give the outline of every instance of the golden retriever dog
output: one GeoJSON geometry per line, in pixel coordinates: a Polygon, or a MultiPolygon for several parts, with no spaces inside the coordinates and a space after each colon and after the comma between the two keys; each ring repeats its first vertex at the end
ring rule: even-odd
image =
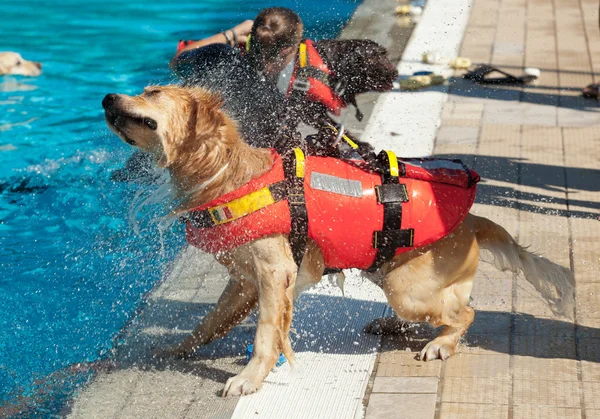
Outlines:
{"type": "MultiPolygon", "coordinates": [[[[384,265],[372,277],[383,290],[390,305],[401,319],[413,322],[426,322],[443,327],[440,334],[426,345],[420,353],[421,360],[445,359],[454,353],[459,340],[474,320],[474,311],[468,304],[481,248],[489,250],[494,255],[494,264],[498,269],[521,273],[535,286],[555,312],[569,315],[573,308],[574,278],[571,271],[527,250],[516,242],[504,228],[485,218],[469,214],[452,233],[432,244],[400,254],[384,265]]],[[[168,170],[181,205],[176,213],[181,214],[236,189],[269,170],[272,164],[272,155],[268,149],[252,148],[242,141],[236,122],[221,108],[222,102],[217,95],[201,88],[185,88],[174,86],[150,86],[139,96],[108,94],[103,101],[106,120],[111,130],[124,141],[153,155],[158,165],[168,170]]],[[[191,335],[179,344],[161,353],[182,356],[191,355],[199,347],[225,335],[258,305],[259,312],[253,355],[249,363],[240,374],[227,380],[223,392],[224,396],[249,394],[257,391],[274,365],[281,350],[293,366],[294,356],[289,338],[294,297],[303,290],[320,281],[325,268],[323,254],[317,244],[309,240],[301,267],[296,267],[287,235],[277,234],[260,238],[216,256],[218,261],[228,268],[230,279],[214,310],[204,318],[191,335]]]]}
{"type": "Polygon", "coordinates": [[[42,73],[42,64],[38,62],[29,61],[22,58],[21,54],[14,52],[0,52],[0,75],[17,75],[37,77],[42,73]]]}

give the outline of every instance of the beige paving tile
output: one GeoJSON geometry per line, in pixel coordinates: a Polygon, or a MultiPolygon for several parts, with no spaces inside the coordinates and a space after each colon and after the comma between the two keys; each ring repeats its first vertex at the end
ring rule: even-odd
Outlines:
{"type": "Polygon", "coordinates": [[[599,339],[600,337],[600,318],[591,317],[591,318],[582,316],[578,316],[577,321],[579,326],[578,331],[579,336],[592,338],[599,339]]]}
{"type": "Polygon", "coordinates": [[[576,408],[563,408],[543,406],[523,405],[519,406],[514,406],[513,411],[513,418],[516,419],[581,419],[581,410],[576,408]]]}
{"type": "Polygon", "coordinates": [[[600,361],[596,360],[589,361],[581,360],[582,381],[587,382],[600,382],[600,361]]]}
{"type": "Polygon", "coordinates": [[[547,303],[535,288],[521,277],[519,277],[516,283],[516,294],[514,303],[515,311],[540,318],[555,318],[554,314],[547,303]]]}
{"type": "Polygon", "coordinates": [[[375,393],[370,396],[365,418],[368,419],[387,419],[391,418],[404,419],[433,419],[435,415],[436,401],[438,397],[434,394],[387,394],[375,393]]]}
{"type": "Polygon", "coordinates": [[[509,335],[470,335],[468,332],[461,340],[456,352],[457,354],[474,355],[485,355],[510,354],[510,348],[509,335]]]}
{"type": "MultiPolygon", "coordinates": [[[[463,119],[455,118],[448,118],[443,120],[442,124],[443,122],[444,127],[479,127],[481,123],[480,119],[471,119],[461,118],[463,119]]],[[[477,142],[477,139],[474,140],[476,141],[471,143],[474,144],[477,142]]]]}
{"type": "MultiPolygon", "coordinates": [[[[573,239],[573,252],[574,270],[577,283],[580,284],[586,282],[600,282],[600,241],[597,239],[600,235],[600,227],[597,219],[591,219],[571,218],[570,223],[573,239]]],[[[585,211],[590,211],[589,206],[580,208],[585,211]]]]}
{"type": "Polygon", "coordinates": [[[586,283],[578,284],[576,289],[577,309],[578,315],[589,318],[600,318],[600,283],[595,282],[593,283],[586,283]]]}
{"type": "Polygon", "coordinates": [[[585,409],[600,409],[600,399],[598,396],[600,393],[600,382],[583,382],[584,403],[585,409]]]}
{"type": "Polygon", "coordinates": [[[576,359],[575,339],[566,337],[548,336],[522,335],[515,335],[513,338],[513,354],[520,356],[526,356],[540,358],[557,358],[576,359]]]}
{"type": "Polygon", "coordinates": [[[485,378],[481,377],[445,377],[441,384],[442,388],[442,402],[469,403],[502,404],[508,404],[510,385],[508,377],[485,378]]]}
{"type": "Polygon", "coordinates": [[[566,381],[523,380],[513,380],[513,402],[515,406],[522,405],[532,405],[536,406],[543,405],[548,406],[578,408],[580,407],[579,390],[578,382],[566,381]]]}
{"type": "Polygon", "coordinates": [[[471,336],[485,336],[489,335],[496,336],[508,336],[510,333],[512,319],[511,318],[511,314],[507,312],[486,311],[476,311],[474,322],[468,330],[467,334],[471,336]]]}
{"type": "Polygon", "coordinates": [[[491,355],[485,354],[478,355],[464,354],[458,354],[445,361],[444,378],[453,377],[477,377],[490,378],[509,379],[509,366],[510,356],[506,354],[491,355]]]}
{"type": "Polygon", "coordinates": [[[389,377],[412,377],[416,376],[425,377],[440,377],[442,362],[438,360],[426,362],[415,359],[417,354],[415,353],[386,352],[381,354],[377,374],[378,376],[389,377]]]}
{"type": "MultiPolygon", "coordinates": [[[[477,314],[478,310],[506,312],[510,312],[512,307],[512,273],[504,272],[499,271],[489,263],[480,262],[473,284],[471,295],[472,300],[470,304],[476,311],[475,323],[470,329],[470,333],[476,333],[477,327],[480,321],[481,316],[477,314]]],[[[480,333],[492,333],[488,331],[488,326],[480,333]]],[[[505,326],[510,328],[510,322],[508,321],[505,326]]]]}
{"type": "MultiPolygon", "coordinates": [[[[593,338],[583,337],[578,340],[578,353],[579,357],[582,362],[582,366],[581,367],[584,381],[600,381],[600,334],[596,334],[593,338]]],[[[580,335],[586,336],[582,332],[580,335]]],[[[596,331],[600,333],[600,330],[596,331]]],[[[587,335],[591,337],[591,334],[587,335]]]]}
{"type": "Polygon", "coordinates": [[[476,144],[464,144],[436,143],[434,155],[440,158],[459,158],[463,160],[467,165],[471,167],[473,166],[465,157],[469,157],[473,158],[477,147],[476,144]]]}
{"type": "Polygon", "coordinates": [[[570,320],[553,317],[549,318],[529,316],[524,314],[518,314],[515,318],[515,329],[514,331],[516,335],[539,336],[549,337],[551,336],[573,338],[575,331],[575,326],[570,320]]]}
{"type": "Polygon", "coordinates": [[[438,131],[436,138],[436,142],[439,144],[476,144],[479,136],[479,127],[475,126],[474,127],[464,126],[442,126],[438,131]]]}
{"type": "Polygon", "coordinates": [[[546,381],[563,381],[578,382],[578,361],[574,359],[538,358],[526,356],[521,356],[515,355],[513,358],[513,378],[516,380],[531,380],[542,379],[546,381]]]}
{"type": "Polygon", "coordinates": [[[508,405],[475,404],[471,403],[441,403],[440,408],[440,419],[459,419],[474,418],[497,419],[508,419],[508,405]]]}
{"type": "Polygon", "coordinates": [[[437,377],[383,377],[379,376],[375,378],[372,393],[437,393],[439,378],[437,377]]]}

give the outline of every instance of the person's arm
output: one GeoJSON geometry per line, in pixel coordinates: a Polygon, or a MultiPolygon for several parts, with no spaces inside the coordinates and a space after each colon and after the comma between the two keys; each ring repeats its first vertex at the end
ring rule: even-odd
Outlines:
{"type": "Polygon", "coordinates": [[[232,28],[218,34],[213,35],[209,37],[192,43],[177,52],[171,62],[171,67],[173,67],[173,62],[181,53],[208,45],[218,43],[224,43],[233,46],[237,44],[243,44],[246,42],[247,38],[251,31],[253,23],[253,20],[247,20],[232,28]]]}

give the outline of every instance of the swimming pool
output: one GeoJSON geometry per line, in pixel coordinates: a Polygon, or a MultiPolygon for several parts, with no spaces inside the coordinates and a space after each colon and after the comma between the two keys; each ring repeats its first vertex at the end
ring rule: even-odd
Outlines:
{"type": "MultiPolygon", "coordinates": [[[[18,51],[27,59],[44,62],[44,73],[40,78],[0,77],[0,417],[7,406],[27,407],[30,415],[49,416],[58,413],[75,385],[87,377],[72,367],[76,363],[91,362],[107,355],[119,330],[127,323],[147,292],[159,280],[183,242],[182,226],[170,226],[157,241],[157,221],[166,209],[160,205],[150,205],[138,213],[140,233],[134,233],[127,213],[139,190],[148,192],[148,186],[112,182],[109,173],[122,166],[132,151],[107,130],[100,103],[106,92],[137,93],[147,84],[174,82],[166,67],[180,38],[201,38],[256,15],[259,9],[273,4],[265,1],[181,1],[107,0],[100,2],[69,0],[50,2],[39,0],[3,0],[0,51],[18,51]]],[[[304,21],[310,38],[334,37],[358,5],[359,0],[307,1],[282,0],[278,4],[296,9],[304,21]]]]}

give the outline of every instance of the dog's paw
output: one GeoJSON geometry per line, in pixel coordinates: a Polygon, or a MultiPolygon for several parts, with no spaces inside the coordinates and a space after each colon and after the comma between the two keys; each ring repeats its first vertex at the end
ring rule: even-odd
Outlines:
{"type": "Polygon", "coordinates": [[[385,317],[376,319],[367,324],[363,329],[363,333],[378,335],[382,335],[399,334],[404,332],[408,324],[402,321],[396,317],[385,317]]]}
{"type": "Polygon", "coordinates": [[[443,341],[441,338],[437,338],[427,344],[420,353],[420,359],[423,361],[429,361],[437,359],[445,360],[454,354],[456,345],[453,345],[443,341]]]}
{"type": "Polygon", "coordinates": [[[224,397],[234,396],[247,395],[254,393],[259,389],[258,385],[252,383],[250,379],[243,377],[241,374],[236,376],[232,377],[226,382],[222,395],[224,397]]]}

